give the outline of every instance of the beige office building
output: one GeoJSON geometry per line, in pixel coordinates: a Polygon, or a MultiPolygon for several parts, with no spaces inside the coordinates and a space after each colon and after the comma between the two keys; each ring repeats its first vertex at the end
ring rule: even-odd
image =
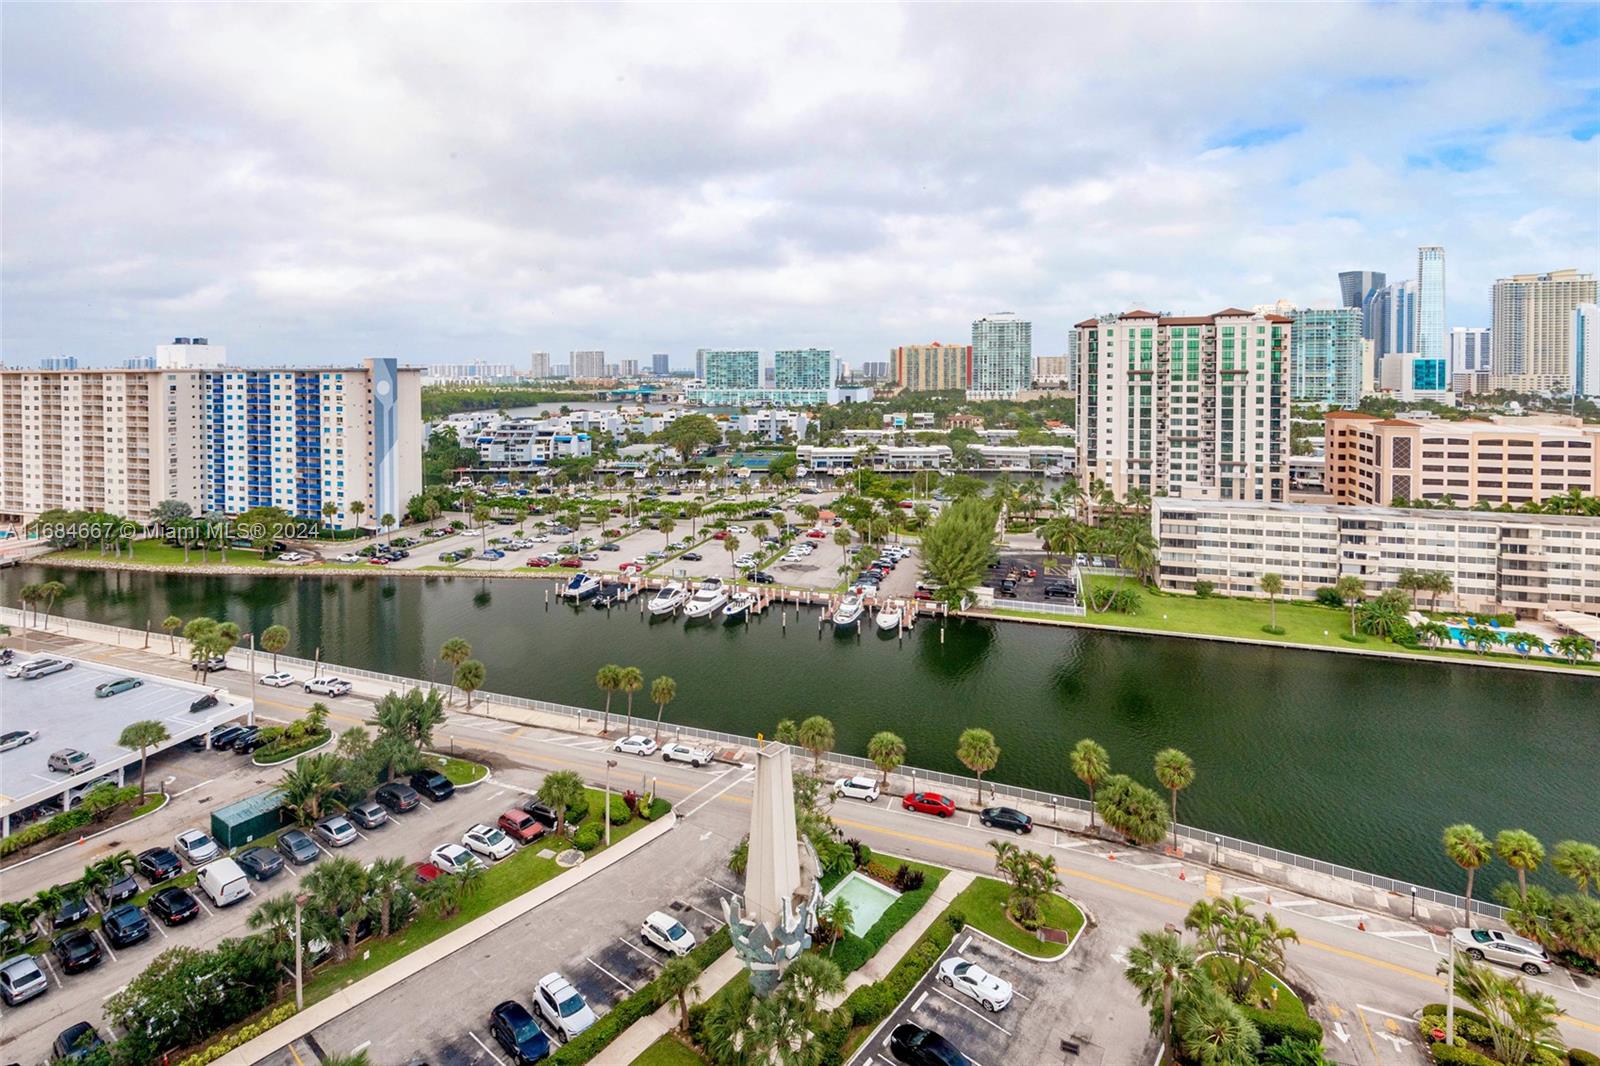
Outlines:
{"type": "Polygon", "coordinates": [[[1079,322],[1072,346],[1077,355],[1077,476],[1082,484],[1102,479],[1120,500],[1137,488],[1153,495],[1203,498],[1280,500],[1285,497],[1289,451],[1289,360],[1292,318],[1232,308],[1202,317],[1165,317],[1143,310],[1079,322]]]}
{"type": "Polygon", "coordinates": [[[893,377],[899,387],[907,391],[964,391],[971,385],[972,347],[965,345],[947,345],[936,343],[898,347],[891,351],[891,364],[893,377]]]}
{"type": "Polygon", "coordinates": [[[1280,574],[1287,598],[1308,598],[1345,575],[1360,577],[1369,596],[1395,586],[1403,570],[1445,571],[1453,578],[1454,593],[1440,600],[1440,606],[1475,612],[1505,611],[1536,618],[1551,610],[1600,611],[1600,521],[1577,517],[1456,510],[1410,510],[1385,507],[1277,504],[1249,501],[1211,501],[1158,498],[1152,502],[1152,527],[1159,546],[1159,584],[1168,591],[1192,594],[1197,580],[1209,580],[1222,595],[1263,597],[1258,581],[1264,572],[1280,574]]]}
{"type": "Polygon", "coordinates": [[[569,353],[570,377],[576,380],[602,380],[609,377],[604,350],[574,350],[569,353]]]}
{"type": "Polygon", "coordinates": [[[1546,273],[1517,275],[1496,281],[1492,287],[1491,374],[1495,390],[1571,392],[1574,360],[1573,314],[1579,304],[1597,302],[1596,277],[1570,268],[1546,273]]]}
{"type": "Polygon", "coordinates": [[[1336,411],[1325,416],[1325,489],[1337,503],[1385,505],[1398,498],[1438,502],[1447,496],[1458,506],[1524,504],[1577,490],[1590,496],[1600,491],[1600,426],[1582,424],[1575,418],[1552,416],[1463,421],[1384,419],[1353,411],[1336,411]]]}

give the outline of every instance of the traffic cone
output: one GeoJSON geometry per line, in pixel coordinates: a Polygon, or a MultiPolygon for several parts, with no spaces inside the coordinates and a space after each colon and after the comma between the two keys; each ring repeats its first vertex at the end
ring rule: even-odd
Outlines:
{"type": "Polygon", "coordinates": [[[76,844],[80,846],[86,844],[86,836],[80,833],[80,836],[76,843],[76,844]]]}
{"type": "Polygon", "coordinates": [[[1180,881],[1186,881],[1186,871],[1182,867],[1178,876],[1180,881]]]}
{"type": "Polygon", "coordinates": [[[1116,856],[1114,852],[1108,853],[1108,861],[1116,861],[1116,856]]]}
{"type": "Polygon", "coordinates": [[[1358,920],[1357,929],[1360,931],[1366,931],[1366,928],[1364,920],[1358,920]]]}

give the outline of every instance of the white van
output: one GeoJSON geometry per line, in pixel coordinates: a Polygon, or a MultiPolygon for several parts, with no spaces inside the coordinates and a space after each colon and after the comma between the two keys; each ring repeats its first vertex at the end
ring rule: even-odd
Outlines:
{"type": "Polygon", "coordinates": [[[217,907],[224,907],[244,899],[251,895],[247,875],[233,859],[224,857],[205,865],[198,871],[198,885],[217,907]]]}

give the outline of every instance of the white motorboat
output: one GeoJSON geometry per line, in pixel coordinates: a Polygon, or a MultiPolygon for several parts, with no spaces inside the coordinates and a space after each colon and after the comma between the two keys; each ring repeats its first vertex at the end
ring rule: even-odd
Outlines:
{"type": "Polygon", "coordinates": [[[602,583],[599,577],[593,574],[585,572],[579,572],[572,575],[567,584],[560,592],[561,597],[579,601],[592,596],[600,590],[602,583]]]}
{"type": "Polygon", "coordinates": [[[732,624],[744,621],[755,603],[755,595],[747,591],[741,591],[734,594],[723,608],[724,619],[727,623],[732,624]]]}
{"type": "Polygon", "coordinates": [[[894,631],[900,627],[903,619],[902,607],[898,604],[888,603],[876,614],[876,626],[881,631],[894,631]]]}
{"type": "Polygon", "coordinates": [[[683,605],[687,597],[687,592],[682,584],[675,582],[670,582],[661,588],[649,602],[648,609],[653,615],[666,615],[674,613],[679,607],[683,605]]]}
{"type": "Polygon", "coordinates": [[[845,595],[831,618],[836,627],[845,627],[855,625],[865,609],[862,597],[853,593],[845,595]]]}
{"type": "Polygon", "coordinates": [[[713,577],[706,580],[704,584],[690,596],[684,607],[684,616],[691,619],[710,616],[726,604],[729,596],[720,579],[713,577]]]}

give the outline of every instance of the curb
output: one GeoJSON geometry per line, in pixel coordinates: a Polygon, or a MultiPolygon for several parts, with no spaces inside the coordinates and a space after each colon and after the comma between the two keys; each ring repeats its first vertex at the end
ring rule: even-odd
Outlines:
{"type": "Polygon", "coordinates": [[[68,849],[79,846],[80,842],[91,841],[101,836],[120,830],[126,826],[155,814],[164,809],[175,798],[170,794],[163,792],[161,803],[151,810],[120,822],[115,825],[50,849],[41,853],[0,868],[0,874],[6,873],[38,860],[68,849]]]}
{"type": "Polygon", "coordinates": [[[291,763],[303,756],[319,751],[336,741],[330,728],[330,734],[323,742],[295,754],[270,762],[262,762],[252,754],[252,764],[257,767],[264,768],[282,767],[291,763]]]}

